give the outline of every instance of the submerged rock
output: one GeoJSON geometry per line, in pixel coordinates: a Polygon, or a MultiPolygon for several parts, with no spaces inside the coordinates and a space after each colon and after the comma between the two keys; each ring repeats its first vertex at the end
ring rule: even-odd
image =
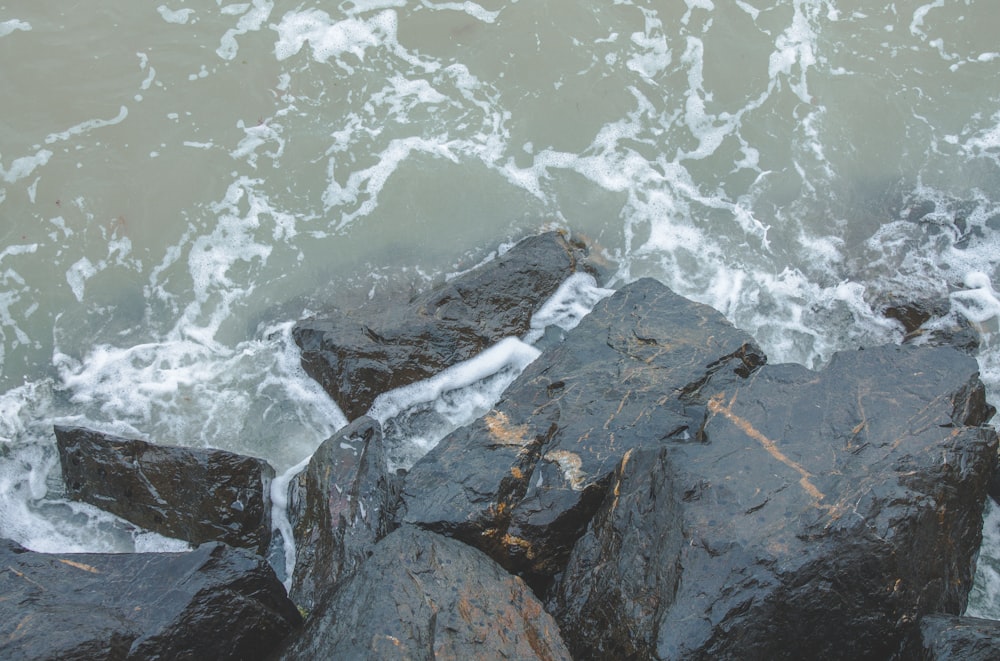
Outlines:
{"type": "Polygon", "coordinates": [[[108,511],[146,529],[196,545],[210,541],[217,541],[265,554],[270,542],[271,528],[270,486],[275,471],[263,460],[218,450],[163,446],[77,427],[55,426],[55,434],[68,496],[108,511]]]}
{"type": "Polygon", "coordinates": [[[4,539],[0,544],[0,655],[4,659],[58,660],[71,659],[104,659],[110,661],[157,659],[250,659],[266,657],[302,620],[271,569],[258,555],[219,544],[206,544],[189,553],[97,554],[36,554],[4,539]]]}
{"type": "Polygon", "coordinates": [[[888,659],[916,634],[917,623],[927,612],[960,613],[971,586],[987,484],[996,467],[997,433],[984,424],[990,414],[974,360],[952,349],[889,346],[838,355],[819,373],[794,365],[765,366],[744,383],[729,383],[711,398],[699,442],[681,443],[669,438],[657,448],[634,452],[622,459],[598,512],[574,550],[550,605],[576,658],[648,658],[667,659],[764,658],[888,659]]]}
{"type": "Polygon", "coordinates": [[[920,623],[920,634],[919,649],[910,658],[926,661],[995,661],[1000,658],[1000,622],[969,617],[936,614],[924,617],[920,623]]]}
{"type": "Polygon", "coordinates": [[[570,659],[554,621],[519,577],[510,576],[484,554],[458,541],[406,526],[383,539],[357,573],[346,579],[310,618],[300,634],[296,636],[282,654],[283,659],[511,659],[570,659]]]}
{"type": "Polygon", "coordinates": [[[529,330],[532,313],[577,269],[583,267],[584,252],[557,233],[551,232],[525,239],[501,256],[402,306],[377,302],[342,315],[301,321],[294,327],[293,336],[301,350],[303,369],[323,386],[351,421],[366,413],[379,394],[429,377],[445,368],[470,358],[505,337],[523,335],[529,330]]]}
{"type": "Polygon", "coordinates": [[[290,594],[295,603],[310,611],[315,607],[319,597],[331,588],[344,576],[354,571],[367,557],[376,541],[385,535],[389,508],[392,495],[379,423],[369,417],[362,417],[341,430],[318,448],[306,468],[289,485],[289,518],[293,525],[296,550],[296,560],[290,594]]]}
{"type": "Polygon", "coordinates": [[[647,279],[630,284],[602,302],[558,345],[545,352],[518,377],[492,412],[448,436],[412,468],[404,483],[399,520],[458,538],[487,552],[505,567],[524,576],[539,591],[562,569],[572,548],[607,492],[612,474],[622,457],[632,449],[671,442],[699,442],[711,394],[745,381],[765,358],[748,334],[736,329],[717,311],[678,296],[658,282],[647,279]]]}

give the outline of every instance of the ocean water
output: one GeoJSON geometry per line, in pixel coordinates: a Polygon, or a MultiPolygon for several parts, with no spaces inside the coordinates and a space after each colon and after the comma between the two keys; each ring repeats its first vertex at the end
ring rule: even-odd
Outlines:
{"type": "MultiPolygon", "coordinates": [[[[993,405],[1000,404],[1000,15],[993,0],[899,0],[879,6],[857,0],[506,0],[188,1],[72,3],[0,0],[0,533],[38,550],[176,549],[179,545],[63,498],[51,425],[72,422],[166,443],[217,447],[265,457],[280,471],[292,470],[344,421],[341,412],[301,371],[289,328],[299,317],[423,289],[472,267],[523,235],[557,227],[590,242],[612,276],[607,282],[576,284],[540,318],[562,309],[566,326],[609,288],[646,275],[719,310],[757,338],[772,360],[821,367],[834,351],[900,341],[903,331],[882,312],[892,302],[943,296],[983,334],[978,361],[993,405]]],[[[413,391],[385,394],[376,411],[393,430],[394,462],[404,466],[435,442],[436,434],[485,408],[531,356],[540,334],[513,339],[479,361],[413,391]]],[[[993,511],[970,612],[1000,619],[1000,529],[993,511]]]]}

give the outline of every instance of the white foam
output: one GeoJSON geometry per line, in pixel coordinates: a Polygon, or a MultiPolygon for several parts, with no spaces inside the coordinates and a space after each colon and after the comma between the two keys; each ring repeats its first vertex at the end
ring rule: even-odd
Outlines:
{"type": "Polygon", "coordinates": [[[28,22],[17,19],[11,19],[6,21],[0,22],[0,37],[6,36],[16,31],[30,31],[32,28],[28,22]]]}
{"type": "Polygon", "coordinates": [[[98,271],[90,260],[86,257],[82,257],[67,270],[65,275],[66,280],[78,302],[83,302],[85,284],[86,280],[94,276],[98,271]]]}
{"type": "Polygon", "coordinates": [[[644,23],[644,32],[633,32],[630,37],[631,43],[638,47],[637,51],[632,53],[626,64],[628,69],[637,73],[648,81],[653,82],[655,77],[665,71],[669,66],[672,60],[672,54],[663,31],[663,26],[655,12],[643,9],[644,23]]]}
{"type": "Polygon", "coordinates": [[[935,0],[933,2],[923,5],[915,10],[909,27],[910,33],[923,39],[928,36],[922,29],[925,20],[929,12],[933,9],[944,7],[944,0],[935,0]]]}
{"type": "Polygon", "coordinates": [[[996,112],[992,117],[993,126],[988,127],[977,132],[971,137],[966,140],[963,146],[965,153],[971,156],[986,156],[994,159],[1000,161],[1000,112],[996,112]]]}
{"type": "Polygon", "coordinates": [[[699,142],[697,148],[692,151],[678,151],[678,160],[689,159],[703,159],[715,153],[722,141],[731,134],[738,121],[739,115],[730,116],[724,119],[706,112],[706,93],[703,86],[704,45],[701,39],[689,35],[685,52],[681,58],[681,62],[689,67],[684,118],[689,129],[699,142]]]}
{"type": "Polygon", "coordinates": [[[448,143],[442,143],[417,136],[392,140],[378,156],[376,164],[368,168],[351,172],[345,185],[339,184],[334,176],[335,161],[331,159],[328,174],[328,185],[323,195],[324,208],[328,211],[335,207],[358,207],[353,211],[343,211],[336,229],[343,229],[356,219],[370,214],[376,208],[379,194],[392,174],[414,151],[441,157],[455,163],[460,162],[448,143]]]}
{"type": "Polygon", "coordinates": [[[287,592],[291,589],[297,552],[295,544],[294,531],[288,515],[288,492],[291,481],[309,465],[311,454],[275,477],[271,482],[270,495],[272,506],[271,518],[272,528],[278,532],[282,538],[284,562],[284,577],[283,584],[287,592]]]}
{"type": "Polygon", "coordinates": [[[407,0],[347,0],[341,4],[339,8],[346,13],[352,16],[382,9],[406,7],[407,0]]]}
{"type": "Polygon", "coordinates": [[[251,6],[250,3],[234,3],[220,7],[220,13],[224,15],[241,15],[246,13],[251,6]]]}
{"type": "Polygon", "coordinates": [[[233,158],[238,160],[245,159],[251,167],[257,168],[258,150],[271,142],[274,146],[270,149],[262,153],[269,158],[276,164],[284,152],[285,141],[281,134],[280,125],[273,123],[261,123],[251,126],[246,126],[240,119],[236,125],[244,131],[244,137],[230,154],[233,158]]]}
{"type": "Polygon", "coordinates": [[[714,3],[710,0],[684,0],[687,6],[687,10],[681,19],[681,25],[688,25],[693,12],[696,9],[700,9],[711,12],[715,9],[714,3]]]}
{"type": "Polygon", "coordinates": [[[485,23],[493,23],[499,15],[502,10],[491,11],[486,9],[480,5],[469,0],[462,2],[431,2],[428,0],[421,0],[424,7],[435,10],[450,10],[462,12],[485,23]]]}
{"type": "Polygon", "coordinates": [[[194,10],[189,8],[173,10],[164,5],[161,5],[157,7],[158,14],[159,13],[165,22],[175,24],[187,24],[190,19],[192,14],[194,14],[194,10]]]}
{"type": "Polygon", "coordinates": [[[952,303],[960,313],[972,322],[981,324],[993,319],[1000,319],[1000,300],[997,293],[993,288],[988,275],[982,272],[970,272],[965,277],[965,284],[968,289],[953,292],[950,296],[952,303]]]}
{"type": "Polygon", "coordinates": [[[237,265],[249,265],[258,261],[264,264],[274,248],[265,239],[258,240],[257,233],[263,222],[273,211],[268,197],[256,189],[261,181],[241,176],[229,186],[224,199],[210,208],[218,216],[213,231],[194,238],[187,255],[187,266],[193,282],[193,295],[184,313],[175,325],[174,338],[187,337],[214,347],[214,337],[223,321],[229,317],[232,305],[251,294],[253,290],[252,282],[242,286],[227,274],[237,265]],[[245,213],[240,209],[244,205],[248,207],[245,213]]]}
{"type": "Polygon", "coordinates": [[[371,96],[372,103],[385,107],[391,115],[396,117],[400,123],[409,123],[408,111],[417,104],[422,104],[431,106],[448,103],[449,98],[437,90],[427,81],[423,79],[408,79],[398,74],[389,77],[389,85],[371,96]]]}
{"type": "Polygon", "coordinates": [[[54,153],[46,149],[41,149],[32,156],[25,156],[14,160],[8,169],[5,170],[0,160],[0,178],[9,183],[13,183],[29,176],[38,168],[45,166],[54,153]]]}
{"type": "MultiPolygon", "coordinates": [[[[154,81],[156,76],[156,71],[154,67],[149,66],[149,59],[147,54],[142,52],[137,52],[136,55],[140,61],[140,69],[145,71],[148,67],[148,72],[147,76],[140,84],[140,90],[148,90],[154,81]]],[[[141,95],[136,95],[138,101],[142,99],[141,95]]]]}
{"type": "Polygon", "coordinates": [[[13,443],[26,435],[30,427],[47,416],[52,403],[52,391],[53,383],[49,378],[37,381],[27,382],[0,395],[0,442],[13,443]]]}
{"type": "Polygon", "coordinates": [[[735,0],[735,4],[743,11],[750,15],[752,19],[756,22],[757,19],[761,11],[743,0],[735,0]]]}
{"type": "Polygon", "coordinates": [[[57,350],[53,360],[60,375],[60,388],[68,393],[72,405],[94,425],[114,423],[116,433],[136,434],[159,442],[226,449],[244,454],[259,455],[264,450],[278,470],[299,461],[347,420],[321,387],[303,373],[291,332],[292,322],[288,322],[264,330],[261,338],[243,342],[232,349],[186,340],[163,340],[123,348],[97,344],[79,361],[57,350]],[[282,428],[280,447],[268,434],[282,428]]]}
{"type": "Polygon", "coordinates": [[[432,402],[446,392],[467,387],[492,375],[509,366],[521,371],[541,354],[538,350],[517,338],[505,338],[473,358],[455,365],[428,379],[383,393],[376,398],[368,414],[381,422],[397,415],[404,410],[425,402],[432,402]]]}
{"type": "Polygon", "coordinates": [[[30,254],[33,254],[37,252],[39,246],[36,242],[29,244],[19,244],[9,245],[0,252],[0,263],[2,263],[6,257],[11,256],[30,254]]]}
{"type": "Polygon", "coordinates": [[[235,5],[229,5],[221,8],[221,13],[234,15],[241,14],[236,26],[230,29],[221,37],[219,46],[216,50],[217,55],[224,60],[234,60],[239,50],[237,38],[250,32],[260,30],[269,17],[274,5],[273,0],[253,0],[252,5],[243,3],[235,5]]]}
{"type": "Polygon", "coordinates": [[[394,11],[384,11],[369,19],[350,18],[336,22],[326,11],[318,9],[285,13],[278,26],[272,26],[278,33],[278,39],[274,47],[277,60],[282,61],[298,53],[306,42],[310,44],[313,58],[319,62],[326,62],[332,58],[339,58],[347,52],[364,61],[366,49],[378,46],[386,36],[395,35],[397,18],[394,11]]]}
{"type": "Polygon", "coordinates": [[[45,144],[52,144],[56,142],[68,140],[69,138],[87,133],[93,129],[106,127],[118,124],[125,120],[128,115],[128,110],[126,106],[122,105],[119,110],[119,112],[114,118],[108,119],[93,119],[82,122],[64,131],[50,134],[45,139],[45,144]]]}
{"type": "Polygon", "coordinates": [[[808,3],[798,1],[794,2],[794,12],[792,22],[775,41],[776,50],[769,57],[768,73],[773,85],[780,74],[785,77],[791,90],[805,103],[810,103],[812,99],[808,91],[806,75],[808,70],[816,64],[817,60],[814,48],[816,39],[816,34],[810,22],[810,16],[817,14],[819,10],[818,3],[808,3]],[[793,68],[798,65],[798,77],[793,79],[793,68]]]}
{"type": "Polygon", "coordinates": [[[531,318],[530,330],[523,339],[530,344],[536,343],[543,335],[547,327],[556,326],[566,331],[573,328],[588,314],[599,301],[614,293],[614,290],[598,287],[595,278],[589,274],[578,272],[569,276],[549,299],[543,303],[531,318]]]}

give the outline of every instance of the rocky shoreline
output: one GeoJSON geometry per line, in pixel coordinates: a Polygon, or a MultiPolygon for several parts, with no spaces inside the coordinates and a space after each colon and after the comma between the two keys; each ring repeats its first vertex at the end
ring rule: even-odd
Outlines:
{"type": "Polygon", "coordinates": [[[288,594],[265,559],[271,547],[270,486],[274,473],[264,462],[214,450],[196,451],[116,438],[79,428],[55,429],[68,494],[198,548],[181,554],[43,554],[5,545],[3,658],[333,658],[702,659],[787,658],[897,659],[996,658],[1000,649],[997,623],[962,617],[981,540],[982,508],[997,474],[997,438],[966,328],[921,336],[924,304],[898,305],[886,314],[906,325],[908,344],[840,353],[821,371],[769,363],[756,341],[709,307],[684,299],[652,279],[631,282],[603,300],[572,330],[557,332],[485,415],[447,435],[403,475],[390,471],[382,425],[367,414],[379,394],[429,377],[503,340],[532,333],[532,314],[572,273],[600,274],[583,245],[551,232],[527,239],[492,261],[404,304],[376,303],[348,314],[300,321],[295,331],[305,368],[332,396],[352,422],[325,442],[289,486],[288,512],[297,556],[288,594]]]}

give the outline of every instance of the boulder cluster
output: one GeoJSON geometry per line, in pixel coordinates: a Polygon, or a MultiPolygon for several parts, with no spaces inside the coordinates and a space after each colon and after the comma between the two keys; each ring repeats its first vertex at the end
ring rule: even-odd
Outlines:
{"type": "Polygon", "coordinates": [[[485,415],[449,434],[407,471],[390,471],[382,425],[367,414],[378,394],[427,378],[508,337],[525,337],[534,311],[574,272],[599,273],[581,245],[549,232],[527,239],[486,264],[404,304],[373,303],[365,309],[299,322],[294,334],[307,372],[323,385],[352,422],[322,444],[289,486],[288,507],[296,554],[288,595],[265,559],[272,545],[270,485],[275,472],[264,462],[219,451],[171,448],[75,428],[55,428],[67,494],[197,547],[189,553],[104,555],[42,554],[4,545],[1,655],[5,658],[556,659],[991,659],[1000,657],[1000,626],[963,616],[981,539],[983,508],[997,470],[997,436],[965,328],[958,343],[906,329],[913,342],[839,353],[820,372],[793,365],[770,365],[754,340],[713,309],[683,298],[653,279],[641,279],[619,288],[529,364],[485,415]]]}

